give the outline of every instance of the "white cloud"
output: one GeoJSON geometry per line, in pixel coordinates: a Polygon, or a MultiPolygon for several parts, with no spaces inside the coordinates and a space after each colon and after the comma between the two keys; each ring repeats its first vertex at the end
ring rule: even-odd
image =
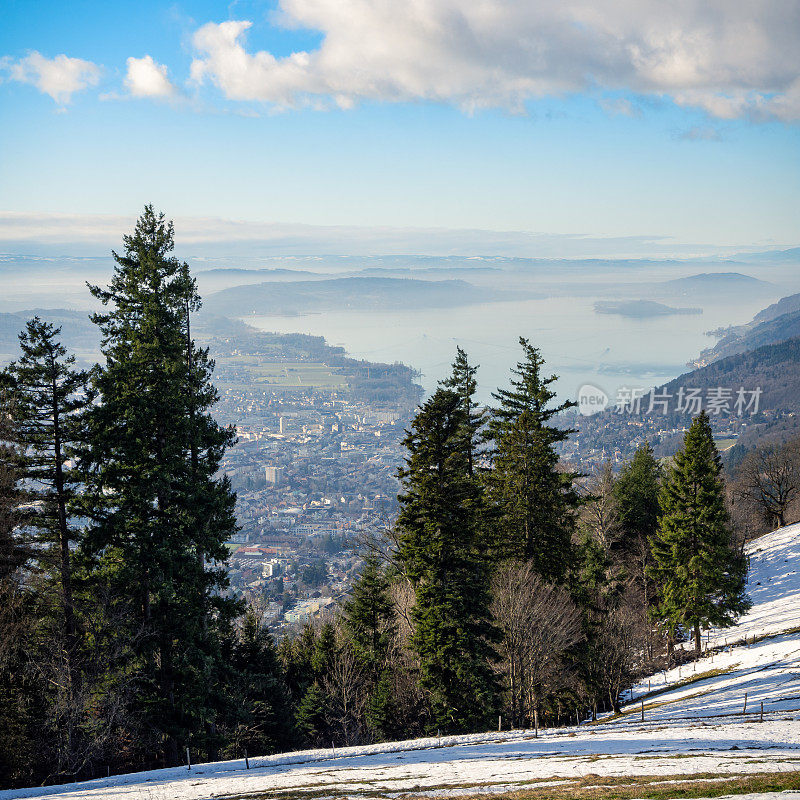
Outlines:
{"type": "Polygon", "coordinates": [[[320,31],[324,37],[319,49],[277,58],[267,51],[249,52],[245,45],[248,20],[205,24],[192,37],[196,53],[191,70],[195,83],[213,82],[229,99],[266,102],[281,106],[335,104],[346,109],[361,100],[400,101],[427,100],[453,103],[466,110],[497,106],[519,111],[528,99],[581,91],[623,91],[669,97],[679,104],[699,108],[723,119],[748,115],[794,120],[800,118],[800,4],[795,0],[753,0],[747,3],[724,0],[538,0],[529,3],[516,0],[340,0],[280,0],[280,20],[286,26],[320,31]]]}
{"type": "Polygon", "coordinates": [[[72,58],[62,54],[52,59],[48,59],[35,50],[18,60],[5,59],[3,65],[11,80],[32,84],[62,106],[69,103],[73,94],[98,83],[101,70],[96,64],[79,58],[72,58]]]}
{"type": "Polygon", "coordinates": [[[142,58],[128,57],[127,62],[127,72],[123,83],[132,97],[145,98],[168,99],[173,98],[177,95],[177,90],[168,77],[166,65],[158,64],[150,55],[146,55],[142,58]]]}
{"type": "MultiPolygon", "coordinates": [[[[528,231],[372,226],[332,226],[235,220],[216,217],[175,217],[175,225],[181,258],[222,258],[225,265],[263,265],[266,260],[277,258],[286,259],[286,266],[292,266],[291,260],[317,258],[321,264],[335,265],[337,256],[360,256],[423,254],[434,256],[484,256],[555,258],[619,258],[729,255],[743,249],[753,249],[750,242],[727,242],[723,245],[687,242],[656,234],[625,236],[600,236],[589,234],[550,234],[528,231]]],[[[136,216],[10,212],[0,210],[0,262],[9,253],[65,255],[107,255],[131,229],[136,216]]]]}

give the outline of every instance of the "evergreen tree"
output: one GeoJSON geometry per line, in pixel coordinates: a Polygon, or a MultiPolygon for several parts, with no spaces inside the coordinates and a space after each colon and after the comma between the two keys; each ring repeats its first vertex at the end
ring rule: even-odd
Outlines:
{"type": "Polygon", "coordinates": [[[6,375],[13,388],[15,423],[23,447],[22,469],[29,506],[34,511],[29,515],[25,531],[36,550],[36,574],[35,589],[37,624],[30,634],[27,647],[48,688],[43,694],[47,709],[41,721],[47,744],[41,748],[40,758],[57,774],[72,775],[85,764],[92,745],[87,730],[89,724],[81,656],[80,626],[75,600],[72,549],[79,537],[71,516],[76,490],[76,477],[69,465],[82,434],[82,413],[88,402],[86,389],[87,373],[74,369],[75,360],[59,342],[60,329],[34,316],[19,336],[21,357],[8,367],[6,375]]]}
{"type": "Polygon", "coordinates": [[[453,363],[451,375],[440,384],[444,387],[453,391],[460,397],[463,419],[463,424],[460,432],[466,457],[466,466],[468,474],[471,478],[475,474],[478,449],[486,419],[485,411],[478,408],[474,398],[477,387],[476,375],[478,367],[470,365],[466,353],[462,348],[457,346],[456,358],[453,363]]]}
{"type": "Polygon", "coordinates": [[[556,393],[551,388],[558,376],[543,377],[541,373],[544,362],[539,350],[520,337],[524,358],[513,371],[511,389],[501,389],[492,395],[500,404],[492,413],[490,432],[494,443],[493,466],[489,479],[491,496],[500,513],[498,533],[493,544],[495,558],[531,561],[539,574],[547,580],[564,581],[571,559],[571,539],[575,526],[579,499],[573,485],[577,473],[559,470],[559,458],[554,448],[573,432],[547,424],[555,415],[576,405],[572,400],[550,407],[556,393]]]}
{"type": "Polygon", "coordinates": [[[622,531],[621,550],[626,550],[640,537],[651,538],[657,530],[659,510],[659,490],[661,475],[661,469],[649,444],[645,443],[637,449],[631,460],[623,465],[614,487],[614,496],[616,500],[619,523],[622,531]]]}
{"type": "Polygon", "coordinates": [[[9,588],[22,582],[17,572],[36,554],[30,542],[24,540],[19,532],[28,521],[30,515],[22,511],[28,497],[22,486],[24,478],[22,467],[24,460],[16,419],[15,405],[10,388],[13,384],[7,374],[0,374],[0,584],[9,588]]]}
{"type": "Polygon", "coordinates": [[[495,637],[489,617],[489,577],[485,554],[481,552],[476,510],[481,506],[478,484],[469,476],[462,434],[467,420],[459,394],[440,387],[419,410],[403,443],[407,449],[406,466],[398,472],[402,483],[401,510],[397,523],[399,535],[398,564],[415,589],[416,603],[412,613],[414,628],[412,644],[420,660],[421,682],[430,695],[433,728],[453,731],[480,730],[495,708],[497,688],[491,665],[492,652],[489,640],[495,637]]]}
{"type": "Polygon", "coordinates": [[[215,478],[224,450],[233,440],[232,432],[217,425],[208,411],[218,398],[210,380],[213,362],[192,342],[188,318],[201,304],[187,265],[170,255],[174,245],[174,227],[147,205],[131,236],[124,236],[124,253],[113,253],[116,265],[109,288],[89,287],[107,309],[92,319],[101,329],[105,364],[92,378],[100,399],[87,416],[90,446],[82,458],[86,487],[84,509],[91,522],[83,551],[91,569],[95,591],[105,590],[113,600],[113,611],[127,623],[112,634],[125,640],[129,652],[118,668],[138,674],[137,717],[168,765],[179,763],[179,749],[193,737],[202,746],[204,732],[213,729],[215,712],[213,697],[218,676],[220,643],[237,605],[222,594],[227,584],[225,540],[235,531],[234,496],[226,479],[215,478]]]}
{"type": "Polygon", "coordinates": [[[7,373],[0,382],[0,699],[0,788],[28,785],[37,778],[37,731],[43,710],[40,700],[41,683],[34,680],[29,669],[29,659],[34,646],[32,632],[36,627],[35,598],[27,586],[29,567],[37,552],[21,534],[28,520],[22,509],[28,497],[23,489],[23,455],[19,442],[7,373]]]}
{"type": "Polygon", "coordinates": [[[36,531],[40,562],[58,596],[53,612],[63,620],[64,648],[68,684],[78,679],[74,665],[77,643],[77,626],[73,592],[73,571],[70,547],[77,541],[77,534],[70,520],[70,506],[75,495],[76,478],[68,463],[81,436],[81,413],[87,404],[87,373],[74,368],[75,356],[69,355],[58,339],[61,329],[34,316],[20,335],[21,358],[7,368],[13,384],[17,433],[24,445],[23,473],[28,489],[28,502],[35,504],[36,512],[29,517],[27,529],[36,531]]]}
{"type": "Polygon", "coordinates": [[[363,569],[354,584],[350,598],[344,605],[344,625],[350,636],[357,655],[371,676],[376,679],[387,664],[388,654],[393,622],[393,605],[389,595],[389,581],[377,555],[370,553],[366,557],[363,569]]]}
{"type": "Polygon", "coordinates": [[[664,481],[660,496],[661,513],[658,530],[652,540],[653,563],[649,573],[661,590],[656,616],[666,622],[673,633],[680,626],[692,633],[697,654],[701,648],[701,628],[711,625],[726,627],[735,623],[736,618],[751,606],[745,592],[747,566],[745,556],[733,546],[728,516],[725,505],[721,463],[707,414],[703,411],[694,420],[684,439],[683,448],[677,453],[664,481]]]}
{"type": "Polygon", "coordinates": [[[239,757],[244,753],[251,755],[261,755],[288,750],[294,742],[295,737],[289,696],[282,674],[275,645],[269,632],[260,626],[254,613],[251,609],[245,616],[232,648],[229,665],[232,674],[227,682],[231,698],[229,706],[234,715],[228,748],[230,757],[239,757]]]}
{"type": "Polygon", "coordinates": [[[309,686],[297,707],[296,714],[296,721],[299,730],[312,745],[321,746],[330,743],[329,728],[327,723],[328,699],[320,684],[316,681],[309,686]]]}
{"type": "Polygon", "coordinates": [[[622,624],[621,609],[623,587],[622,570],[612,557],[614,538],[603,537],[603,531],[584,525],[575,551],[576,563],[572,583],[572,593],[581,610],[584,641],[574,655],[574,664],[582,680],[593,707],[599,705],[619,711],[620,693],[631,677],[631,650],[624,645],[628,635],[627,626],[622,624]]]}
{"type": "Polygon", "coordinates": [[[383,739],[392,727],[394,712],[394,700],[391,689],[390,646],[395,627],[394,606],[389,594],[390,582],[377,554],[371,553],[366,557],[364,566],[353,587],[351,597],[344,607],[344,625],[352,643],[355,655],[364,671],[369,698],[367,702],[366,721],[375,736],[383,739]]]}
{"type": "Polygon", "coordinates": [[[280,643],[278,651],[286,681],[294,706],[297,707],[305,694],[315,679],[314,669],[312,663],[316,647],[316,634],[313,625],[306,624],[298,635],[292,638],[286,636],[280,643]]]}
{"type": "Polygon", "coordinates": [[[312,745],[330,744],[335,737],[330,724],[331,703],[324,687],[326,677],[330,674],[338,653],[338,646],[335,627],[329,621],[316,628],[311,622],[305,625],[297,637],[283,640],[279,653],[295,710],[295,719],[299,733],[312,745]]]}
{"type": "Polygon", "coordinates": [[[640,645],[648,659],[653,658],[659,637],[653,637],[651,612],[656,599],[656,587],[650,575],[652,563],[651,542],[658,528],[659,498],[662,470],[649,444],[645,443],[636,451],[631,460],[624,464],[614,486],[614,493],[621,534],[612,554],[617,562],[622,564],[628,577],[627,602],[637,620],[640,645]]]}

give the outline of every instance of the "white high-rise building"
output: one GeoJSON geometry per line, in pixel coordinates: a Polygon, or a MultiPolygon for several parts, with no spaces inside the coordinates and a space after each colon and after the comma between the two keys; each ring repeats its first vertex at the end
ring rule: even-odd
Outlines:
{"type": "Polygon", "coordinates": [[[267,483],[276,486],[280,485],[283,479],[284,467],[269,465],[265,466],[265,478],[267,483]]]}

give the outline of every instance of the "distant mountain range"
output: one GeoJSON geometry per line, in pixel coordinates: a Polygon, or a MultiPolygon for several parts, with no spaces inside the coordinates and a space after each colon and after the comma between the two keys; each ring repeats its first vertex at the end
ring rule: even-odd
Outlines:
{"type": "Polygon", "coordinates": [[[743,291],[765,293],[774,291],[775,287],[768,282],[737,272],[719,272],[715,273],[704,273],[662,282],[661,286],[668,293],[682,296],[705,295],[711,292],[718,296],[720,293],[727,294],[739,293],[743,291]]]}
{"type": "Polygon", "coordinates": [[[210,270],[198,271],[194,273],[201,296],[214,292],[241,285],[250,285],[258,281],[277,282],[289,282],[317,280],[331,278],[329,274],[299,269],[273,268],[257,269],[235,268],[215,268],[210,270]]]}
{"type": "Polygon", "coordinates": [[[739,253],[732,257],[731,261],[735,262],[750,263],[778,264],[785,263],[800,263],[800,247],[787,248],[789,249],[765,251],[753,253],[739,253]]]}
{"type": "Polygon", "coordinates": [[[25,327],[26,321],[36,316],[62,329],[61,341],[71,350],[85,357],[98,352],[100,344],[100,331],[90,320],[87,312],[62,309],[48,309],[34,308],[12,313],[0,313],[0,355],[9,355],[15,358],[18,354],[18,335],[25,327]]]}
{"type": "Polygon", "coordinates": [[[520,292],[496,291],[479,288],[465,281],[457,280],[428,281],[411,279],[362,277],[351,277],[322,280],[286,282],[270,282],[232,287],[208,296],[203,307],[215,315],[238,317],[274,314],[296,314],[327,311],[419,308],[444,308],[503,299],[520,298],[520,292]]]}

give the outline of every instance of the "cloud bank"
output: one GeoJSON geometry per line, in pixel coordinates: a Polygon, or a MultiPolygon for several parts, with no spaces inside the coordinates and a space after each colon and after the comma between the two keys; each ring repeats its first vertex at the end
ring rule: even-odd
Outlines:
{"type": "Polygon", "coordinates": [[[99,67],[93,63],[79,58],[74,58],[61,54],[50,60],[36,51],[32,51],[26,56],[18,60],[4,59],[2,65],[10,80],[31,84],[61,105],[65,105],[71,102],[72,94],[98,84],[101,71],[99,67]]]}
{"type": "MultiPolygon", "coordinates": [[[[590,234],[552,234],[530,231],[374,226],[332,226],[235,220],[215,217],[176,217],[175,228],[181,257],[223,257],[233,259],[232,264],[241,266],[249,259],[301,256],[330,257],[340,255],[356,256],[423,254],[434,256],[494,256],[536,258],[618,258],[710,256],[746,249],[731,243],[721,245],[684,242],[663,235],[601,236],[590,234]]],[[[123,235],[131,230],[135,218],[116,215],[51,214],[0,211],[0,264],[3,254],[107,256],[112,248],[119,250],[123,235]]]]}
{"type": "Polygon", "coordinates": [[[422,0],[281,0],[278,19],[284,26],[318,31],[324,36],[318,49],[277,58],[267,51],[249,52],[246,42],[249,20],[205,24],[193,36],[192,81],[216,85],[231,101],[261,101],[283,107],[325,104],[348,108],[363,100],[391,102],[424,101],[451,103],[469,112],[493,106],[521,112],[528,100],[577,92],[628,92],[669,97],[678,105],[702,109],[715,117],[730,119],[744,116],[796,120],[800,117],[800,7],[798,0],[752,0],[746,3],[721,0],[538,0],[529,3],[510,0],[422,0]]]}

